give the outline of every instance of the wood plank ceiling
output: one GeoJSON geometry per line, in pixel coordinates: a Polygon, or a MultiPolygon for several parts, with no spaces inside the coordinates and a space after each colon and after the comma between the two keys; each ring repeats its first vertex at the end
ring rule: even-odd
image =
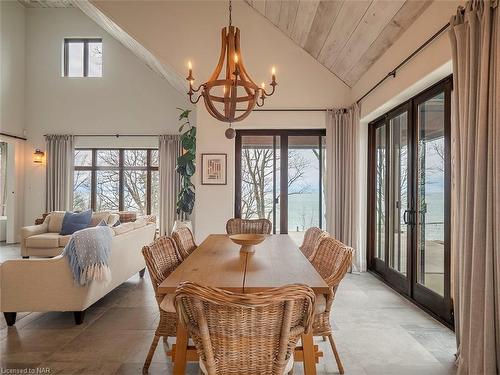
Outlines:
{"type": "Polygon", "coordinates": [[[413,22],[434,0],[248,0],[244,0],[252,7],[271,22],[303,49],[334,74],[351,87],[358,81],[361,76],[399,37],[413,22]]]}

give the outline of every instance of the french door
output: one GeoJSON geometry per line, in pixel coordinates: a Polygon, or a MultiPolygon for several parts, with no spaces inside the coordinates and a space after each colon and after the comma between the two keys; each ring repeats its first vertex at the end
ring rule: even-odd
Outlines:
{"type": "Polygon", "coordinates": [[[369,268],[379,274],[386,282],[450,325],[453,321],[450,291],[450,116],[452,81],[449,77],[369,124],[369,157],[368,260],[369,268]]]}
{"type": "Polygon", "coordinates": [[[290,234],[295,241],[301,242],[304,231],[313,226],[324,227],[324,214],[323,179],[325,164],[324,153],[325,141],[325,129],[312,129],[310,130],[237,130],[235,142],[236,151],[235,168],[235,216],[248,219],[263,218],[269,219],[273,225],[273,233],[290,234]]]}

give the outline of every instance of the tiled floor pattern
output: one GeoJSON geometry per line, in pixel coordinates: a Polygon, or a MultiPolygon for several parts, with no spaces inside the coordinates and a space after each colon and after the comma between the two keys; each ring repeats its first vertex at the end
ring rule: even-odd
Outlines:
{"type": "MultiPolygon", "coordinates": [[[[0,323],[0,369],[38,369],[38,374],[49,368],[51,374],[139,374],[158,322],[158,310],[149,279],[135,276],[88,309],[84,324],[75,327],[72,314],[60,312],[19,314],[16,326],[7,328],[2,316],[0,323]]],[[[455,373],[454,361],[455,341],[453,332],[443,326],[369,274],[349,274],[341,285],[335,302],[332,316],[335,326],[335,338],[347,375],[418,375],[446,375],[455,373]]],[[[316,342],[325,354],[318,366],[318,374],[338,374],[333,355],[328,344],[317,337],[316,342]]],[[[165,354],[166,347],[160,342],[149,372],[153,374],[170,374],[172,367],[165,354]]],[[[12,258],[19,250],[14,246],[0,246],[0,259],[12,258]]],[[[192,362],[187,370],[189,374],[199,374],[198,365],[192,362]]],[[[295,374],[302,374],[301,365],[295,365],[295,374]]]]}

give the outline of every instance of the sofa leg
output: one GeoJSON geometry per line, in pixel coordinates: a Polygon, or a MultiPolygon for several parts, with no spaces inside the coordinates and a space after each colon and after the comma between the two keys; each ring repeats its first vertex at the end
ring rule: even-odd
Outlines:
{"type": "Polygon", "coordinates": [[[17,313],[15,312],[4,312],[4,317],[6,322],[8,326],[12,326],[15,324],[16,320],[17,313]]]}
{"type": "Polygon", "coordinates": [[[139,273],[140,278],[143,278],[145,274],[145,268],[144,268],[140,270],[139,273]]]}
{"type": "Polygon", "coordinates": [[[82,324],[84,322],[85,312],[87,310],[82,310],[84,311],[75,311],[73,312],[74,316],[75,324],[78,325],[82,324]]]}
{"type": "Polygon", "coordinates": [[[23,259],[29,259],[29,256],[22,256],[23,259]]]}

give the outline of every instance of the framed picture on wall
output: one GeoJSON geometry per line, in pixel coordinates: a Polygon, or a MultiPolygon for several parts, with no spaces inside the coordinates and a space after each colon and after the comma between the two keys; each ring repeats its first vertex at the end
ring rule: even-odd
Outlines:
{"type": "Polygon", "coordinates": [[[201,165],[202,163],[202,169],[201,173],[202,185],[227,185],[227,154],[205,153],[202,156],[201,165]]]}

